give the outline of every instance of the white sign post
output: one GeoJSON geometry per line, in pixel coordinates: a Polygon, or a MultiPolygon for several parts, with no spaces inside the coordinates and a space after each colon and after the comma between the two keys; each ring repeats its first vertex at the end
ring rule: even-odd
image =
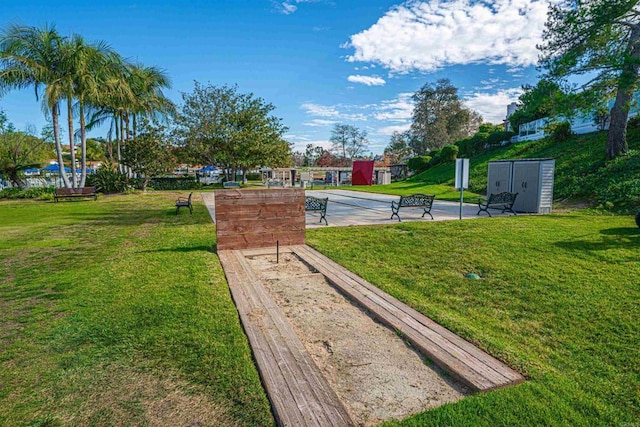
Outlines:
{"type": "Polygon", "coordinates": [[[463,207],[463,193],[465,188],[468,188],[469,174],[469,159],[456,159],[455,180],[455,188],[460,190],[460,202],[459,219],[462,219],[463,207]]]}

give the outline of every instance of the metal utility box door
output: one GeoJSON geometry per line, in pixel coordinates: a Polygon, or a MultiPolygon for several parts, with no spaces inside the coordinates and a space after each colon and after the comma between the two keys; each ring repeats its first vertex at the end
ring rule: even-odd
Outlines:
{"type": "Polygon", "coordinates": [[[513,209],[518,212],[541,213],[550,213],[552,209],[555,159],[523,159],[489,162],[488,175],[487,195],[506,191],[518,193],[513,209]]]}
{"type": "Polygon", "coordinates": [[[513,162],[508,161],[506,162],[490,162],[488,165],[488,172],[487,195],[505,192],[511,192],[511,179],[513,162]]]}
{"type": "Polygon", "coordinates": [[[518,193],[513,209],[520,212],[538,212],[538,207],[539,201],[538,197],[539,193],[539,162],[514,162],[512,184],[512,192],[518,193]]]}

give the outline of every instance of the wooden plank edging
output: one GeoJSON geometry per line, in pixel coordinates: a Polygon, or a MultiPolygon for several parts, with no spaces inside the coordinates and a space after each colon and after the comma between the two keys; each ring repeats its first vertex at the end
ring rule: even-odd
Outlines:
{"type": "Polygon", "coordinates": [[[368,310],[374,317],[400,332],[426,356],[443,369],[476,391],[484,391],[517,384],[524,381],[523,376],[495,358],[398,300],[306,245],[291,246],[294,253],[321,273],[334,285],[368,310]]]}
{"type": "Polygon", "coordinates": [[[355,424],[336,394],[326,381],[281,311],[268,294],[246,260],[242,252],[234,250],[224,250],[218,252],[242,325],[249,340],[255,361],[272,406],[276,424],[283,426],[351,426],[355,424]]]}

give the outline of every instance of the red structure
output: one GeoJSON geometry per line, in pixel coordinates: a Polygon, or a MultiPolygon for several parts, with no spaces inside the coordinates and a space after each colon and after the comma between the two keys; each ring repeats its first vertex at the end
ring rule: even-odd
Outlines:
{"type": "Polygon", "coordinates": [[[374,161],[353,161],[352,180],[352,185],[372,185],[373,181],[374,161]]]}

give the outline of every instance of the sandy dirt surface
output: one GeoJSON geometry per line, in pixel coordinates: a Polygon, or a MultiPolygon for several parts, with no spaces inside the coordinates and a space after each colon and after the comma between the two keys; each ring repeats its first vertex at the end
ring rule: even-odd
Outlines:
{"type": "Polygon", "coordinates": [[[364,310],[353,304],[326,281],[323,275],[312,270],[294,254],[280,254],[279,264],[274,254],[248,257],[253,268],[258,274],[274,299],[285,314],[308,351],[353,418],[359,425],[370,426],[391,419],[401,419],[437,406],[460,399],[469,393],[468,389],[448,377],[437,368],[433,367],[391,330],[372,319],[364,310]]]}

